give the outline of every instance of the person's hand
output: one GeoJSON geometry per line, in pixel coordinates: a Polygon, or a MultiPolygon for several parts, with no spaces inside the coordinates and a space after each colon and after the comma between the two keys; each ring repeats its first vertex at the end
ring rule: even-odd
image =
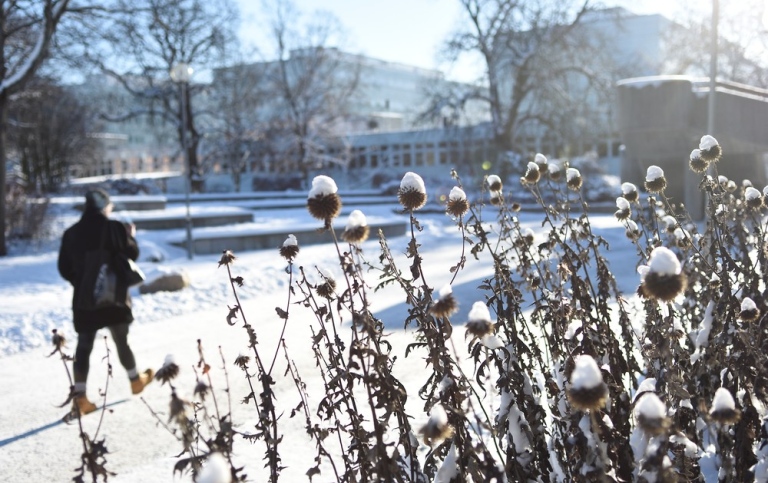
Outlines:
{"type": "Polygon", "coordinates": [[[136,227],[134,223],[124,223],[125,226],[127,231],[130,236],[135,238],[136,234],[136,227]]]}

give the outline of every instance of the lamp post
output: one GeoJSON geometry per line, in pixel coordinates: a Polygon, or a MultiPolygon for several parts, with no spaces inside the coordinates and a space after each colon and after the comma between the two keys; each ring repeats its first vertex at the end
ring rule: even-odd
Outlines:
{"type": "Polygon", "coordinates": [[[186,246],[188,259],[192,260],[194,255],[192,232],[192,225],[190,209],[191,175],[189,154],[187,144],[187,87],[193,73],[193,69],[188,64],[182,63],[175,64],[170,72],[171,80],[175,83],[179,84],[181,93],[180,95],[181,123],[181,140],[184,157],[185,169],[184,168],[185,185],[186,227],[186,246]]]}

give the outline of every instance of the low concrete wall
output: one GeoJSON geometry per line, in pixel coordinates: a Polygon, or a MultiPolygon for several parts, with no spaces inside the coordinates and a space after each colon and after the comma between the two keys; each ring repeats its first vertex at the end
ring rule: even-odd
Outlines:
{"type": "MultiPolygon", "coordinates": [[[[332,242],[332,237],[328,231],[318,231],[317,227],[299,227],[292,230],[258,233],[234,233],[230,235],[224,234],[196,237],[193,241],[195,254],[216,254],[221,253],[225,250],[230,250],[236,253],[250,250],[273,249],[277,250],[283,243],[289,234],[295,235],[300,246],[328,243],[332,242]]],[[[387,238],[406,235],[407,221],[390,221],[371,225],[371,238],[376,237],[380,228],[387,238]]],[[[185,241],[181,240],[171,244],[181,247],[185,247],[185,241]]],[[[335,227],[337,235],[343,232],[343,226],[335,227]]]]}
{"type": "MultiPolygon", "coordinates": [[[[192,227],[205,227],[222,226],[239,223],[248,223],[253,221],[253,213],[235,213],[210,215],[192,214],[192,227]]],[[[138,229],[157,230],[182,228],[186,227],[186,217],[182,216],[171,216],[167,217],[163,217],[143,219],[139,218],[132,220],[138,229]]]]}

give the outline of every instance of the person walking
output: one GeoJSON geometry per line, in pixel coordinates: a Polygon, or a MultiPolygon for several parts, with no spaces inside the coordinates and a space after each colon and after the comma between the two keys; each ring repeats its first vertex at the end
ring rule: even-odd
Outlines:
{"type": "Polygon", "coordinates": [[[125,285],[115,301],[107,305],[95,307],[84,304],[82,281],[86,277],[96,280],[98,273],[86,274],[85,271],[98,271],[98,267],[90,267],[86,265],[87,252],[103,249],[113,254],[121,254],[133,260],[138,258],[139,250],[135,237],[135,226],[109,219],[113,205],[107,192],[99,188],[86,192],[84,211],[79,221],[67,229],[63,235],[58,258],[58,269],[62,277],[71,283],[74,289],[72,306],[74,327],[78,337],[73,364],[74,381],[73,400],[82,415],[95,411],[97,407],[87,398],[86,389],[90,358],[97,331],[103,328],[108,328],[115,344],[121,365],[126,369],[133,394],[138,394],[152,381],[154,374],[150,368],[141,373],[137,372],[134,354],[128,343],[129,324],[133,321],[130,295],[125,285]]]}

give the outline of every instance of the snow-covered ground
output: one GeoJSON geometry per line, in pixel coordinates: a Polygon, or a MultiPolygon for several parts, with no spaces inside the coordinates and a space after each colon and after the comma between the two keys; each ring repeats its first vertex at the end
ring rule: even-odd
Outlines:
{"type": "MultiPolygon", "coordinates": [[[[56,273],[57,244],[41,244],[0,260],[0,396],[0,480],[18,482],[70,481],[82,451],[77,424],[59,423],[66,410],[59,407],[69,393],[65,368],[57,356],[48,358],[51,329],[57,328],[71,342],[67,349],[71,354],[76,338],[70,320],[71,287],[56,273]]],[[[241,326],[228,326],[225,318],[234,301],[224,267],[218,268],[219,255],[198,256],[189,262],[183,249],[168,244],[167,240],[183,238],[182,229],[159,232],[140,230],[137,237],[143,253],[139,263],[151,279],[154,270],[185,270],[191,279],[191,288],[180,292],[143,295],[133,290],[135,319],[129,338],[140,368],[159,368],[167,354],[173,354],[182,372],[176,382],[181,397],[191,398],[196,376],[192,368],[198,361],[197,340],[201,340],[218,389],[225,387],[219,348],[225,357],[231,387],[233,420],[243,432],[252,431],[257,415],[253,405],[243,406],[239,402],[249,391],[240,372],[232,363],[238,354],[247,352],[247,337],[241,326]],[[157,265],[146,260],[160,256],[165,259],[157,265]]],[[[111,410],[105,414],[99,431],[109,450],[107,469],[118,473],[110,482],[152,482],[189,481],[189,477],[172,473],[182,446],[157,423],[147,406],[167,417],[170,390],[155,382],[139,397],[130,395],[129,384],[110,341],[98,344],[92,356],[89,395],[93,401],[108,383],[107,401],[111,410]],[[108,345],[114,373],[107,383],[105,360],[108,345]]],[[[239,253],[232,270],[246,281],[239,293],[248,321],[255,327],[263,354],[272,354],[283,323],[273,308],[285,307],[288,291],[286,263],[276,249],[239,253]]],[[[446,215],[431,214],[418,216],[425,229],[418,235],[427,281],[437,290],[451,280],[449,268],[459,261],[462,240],[458,229],[446,215]]],[[[409,390],[422,381],[419,371],[425,364],[415,355],[405,358],[405,346],[412,336],[402,327],[406,314],[403,292],[388,288],[373,295],[373,309],[384,322],[398,361],[394,371],[409,390]]],[[[608,253],[621,290],[631,294],[638,284],[634,249],[624,236],[624,229],[610,214],[590,217],[593,229],[608,240],[611,249],[608,253]]],[[[290,419],[284,414],[279,429],[286,434],[285,441],[304,441],[307,447],[292,447],[281,452],[286,468],[280,477],[284,482],[306,481],[305,471],[311,466],[315,450],[304,434],[302,418],[290,419]]],[[[315,317],[302,306],[292,306],[286,345],[302,374],[315,375],[308,328],[315,317]]],[[[452,285],[461,310],[451,320],[464,321],[474,301],[484,299],[477,287],[490,270],[488,261],[477,262],[471,257],[452,285]]],[[[237,462],[246,466],[250,481],[264,481],[263,443],[236,442],[237,462]]],[[[335,251],[329,245],[303,246],[295,264],[307,267],[334,267],[335,251]]],[[[266,228],[270,217],[289,234],[291,223],[315,223],[303,209],[289,209],[257,213],[266,228]]],[[[288,378],[276,384],[276,399],[286,408],[297,406],[298,395],[288,378]]],[[[408,239],[404,236],[390,239],[390,248],[407,271],[404,253],[408,239]]],[[[367,216],[384,218],[396,216],[389,206],[360,206],[367,216]]],[[[374,238],[362,246],[370,262],[378,261],[378,242],[374,238]]],[[[60,228],[76,221],[77,213],[63,208],[57,223],[60,228]]],[[[533,229],[541,228],[539,215],[522,213],[520,219],[533,229]]],[[[84,418],[87,433],[93,435],[100,421],[98,413],[84,418]]],[[[419,398],[409,397],[409,412],[421,414],[419,398]]],[[[455,330],[458,349],[464,348],[463,331],[455,330]]],[[[370,272],[368,282],[373,287],[377,281],[377,273],[370,272]]],[[[310,395],[320,381],[307,380],[310,395]]],[[[282,374],[285,362],[280,355],[277,374],[282,374]]],[[[220,405],[226,400],[224,393],[218,392],[220,405]]],[[[314,481],[329,481],[321,476],[314,481]]]]}

